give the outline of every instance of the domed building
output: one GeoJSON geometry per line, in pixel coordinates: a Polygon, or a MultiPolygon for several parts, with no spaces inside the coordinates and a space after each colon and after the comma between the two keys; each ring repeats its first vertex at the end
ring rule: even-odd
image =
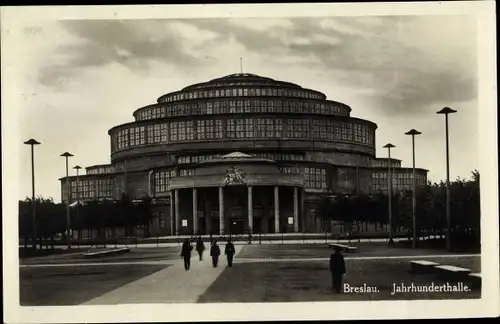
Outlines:
{"type": "MultiPolygon", "coordinates": [[[[308,232],[321,231],[323,225],[313,216],[317,203],[325,195],[371,193],[388,190],[388,159],[376,159],[375,154],[375,132],[378,126],[370,121],[351,117],[351,108],[345,104],[327,99],[323,93],[297,85],[251,74],[234,74],[189,86],[158,98],[157,103],[137,109],[134,113],[135,121],[110,128],[109,133],[111,141],[111,164],[86,167],[86,175],[72,176],[69,180],[71,200],[118,199],[125,193],[135,200],[147,196],[153,197],[155,218],[153,231],[162,235],[189,234],[308,232]]],[[[411,189],[412,168],[401,168],[401,160],[392,159],[394,190],[411,189]]],[[[426,184],[427,170],[417,168],[417,184],[426,184]]],[[[66,201],[67,193],[66,178],[61,178],[62,200],[66,201]]]]}

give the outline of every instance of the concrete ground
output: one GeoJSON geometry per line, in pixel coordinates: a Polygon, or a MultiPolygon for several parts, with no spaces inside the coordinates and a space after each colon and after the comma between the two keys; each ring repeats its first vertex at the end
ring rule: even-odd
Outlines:
{"type": "MultiPolygon", "coordinates": [[[[213,269],[207,251],[202,262],[193,252],[191,270],[185,272],[178,247],[150,247],[132,248],[131,252],[95,259],[84,258],[81,252],[21,260],[20,269],[21,305],[53,305],[147,303],[269,302],[348,300],[480,298],[480,291],[440,293],[403,293],[391,295],[393,283],[423,285],[442,284],[434,275],[418,275],[409,272],[411,259],[430,260],[440,263],[465,267],[480,273],[480,255],[458,255],[421,249],[391,248],[383,243],[358,243],[358,252],[345,255],[347,271],[344,281],[352,286],[370,285],[379,289],[377,293],[335,294],[330,287],[330,276],[328,270],[328,259],[331,251],[326,244],[289,244],[284,245],[238,245],[234,267],[228,268],[223,256],[218,267],[213,269]]],[[[222,252],[225,245],[220,244],[222,252]]]]}

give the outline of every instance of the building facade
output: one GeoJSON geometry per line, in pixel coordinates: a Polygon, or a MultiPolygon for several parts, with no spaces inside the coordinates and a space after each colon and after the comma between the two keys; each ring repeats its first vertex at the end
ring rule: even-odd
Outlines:
{"type": "MultiPolygon", "coordinates": [[[[86,174],[61,179],[62,199],[66,201],[67,190],[71,191],[70,200],[119,199],[124,193],[136,200],[149,195],[153,198],[155,209],[154,231],[160,234],[201,234],[304,232],[320,231],[322,224],[313,217],[317,202],[326,195],[385,192],[388,186],[388,160],[375,157],[375,123],[351,116],[351,108],[343,103],[328,100],[323,93],[293,84],[251,74],[234,74],[193,85],[160,97],[155,104],[137,109],[134,113],[134,121],[111,128],[108,133],[111,141],[111,164],[86,167],[86,174]]],[[[401,168],[401,160],[391,159],[393,174],[393,188],[397,190],[412,189],[412,168],[401,168]]],[[[416,169],[417,185],[426,184],[427,170],[416,169]]]]}

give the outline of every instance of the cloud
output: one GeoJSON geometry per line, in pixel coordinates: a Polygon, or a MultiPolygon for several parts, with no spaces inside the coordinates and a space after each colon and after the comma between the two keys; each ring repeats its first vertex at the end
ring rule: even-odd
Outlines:
{"type": "Polygon", "coordinates": [[[242,54],[286,69],[290,63],[301,64],[304,69],[314,72],[329,74],[331,82],[347,87],[363,89],[360,93],[364,100],[374,102],[379,112],[389,115],[400,113],[411,115],[417,114],[434,102],[457,102],[473,100],[476,96],[476,66],[474,21],[461,16],[383,17],[336,17],[320,19],[304,18],[276,19],[227,19],[66,21],[61,23],[65,30],[80,41],[60,45],[57,49],[58,55],[65,58],[47,66],[40,72],[40,82],[47,85],[60,85],[65,78],[70,78],[88,68],[97,68],[112,63],[118,63],[132,70],[149,70],[153,61],[171,65],[187,73],[197,67],[216,64],[222,56],[234,56],[236,61],[242,54]]]}
{"type": "Polygon", "coordinates": [[[180,21],[172,20],[96,20],[86,21],[64,21],[60,22],[63,28],[80,42],[68,44],[61,44],[53,51],[67,58],[64,60],[60,60],[47,65],[40,71],[39,78],[40,82],[47,86],[58,86],[61,78],[70,77],[89,68],[98,68],[117,62],[131,69],[148,69],[152,60],[172,65],[193,67],[204,63],[202,54],[190,50],[191,45],[196,47],[199,43],[210,42],[218,36],[212,32],[199,31],[193,26],[180,21]]]}

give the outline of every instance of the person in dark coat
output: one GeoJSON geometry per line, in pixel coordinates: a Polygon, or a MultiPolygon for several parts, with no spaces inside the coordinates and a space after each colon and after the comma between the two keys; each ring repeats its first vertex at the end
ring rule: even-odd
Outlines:
{"type": "Polygon", "coordinates": [[[205,246],[201,237],[199,237],[196,244],[196,251],[198,252],[199,256],[199,260],[202,261],[203,257],[203,253],[205,249],[205,246]]]}
{"type": "Polygon", "coordinates": [[[235,248],[231,241],[229,240],[225,247],[225,254],[227,258],[228,266],[231,267],[232,267],[233,259],[235,252],[235,248]]]}
{"type": "Polygon", "coordinates": [[[213,241],[210,251],[210,254],[212,258],[213,267],[217,267],[220,253],[220,249],[216,241],[213,241]]]}
{"type": "Polygon", "coordinates": [[[331,273],[332,279],[332,285],[334,290],[338,293],[342,293],[343,276],[346,272],[346,270],[344,258],[341,252],[341,248],[335,246],[335,252],[331,254],[329,268],[331,273]]]}
{"type": "Polygon", "coordinates": [[[193,247],[190,243],[189,239],[186,239],[183,244],[182,247],[181,253],[181,257],[183,257],[184,261],[184,266],[186,271],[188,271],[190,268],[191,252],[193,248],[193,247]]]}

